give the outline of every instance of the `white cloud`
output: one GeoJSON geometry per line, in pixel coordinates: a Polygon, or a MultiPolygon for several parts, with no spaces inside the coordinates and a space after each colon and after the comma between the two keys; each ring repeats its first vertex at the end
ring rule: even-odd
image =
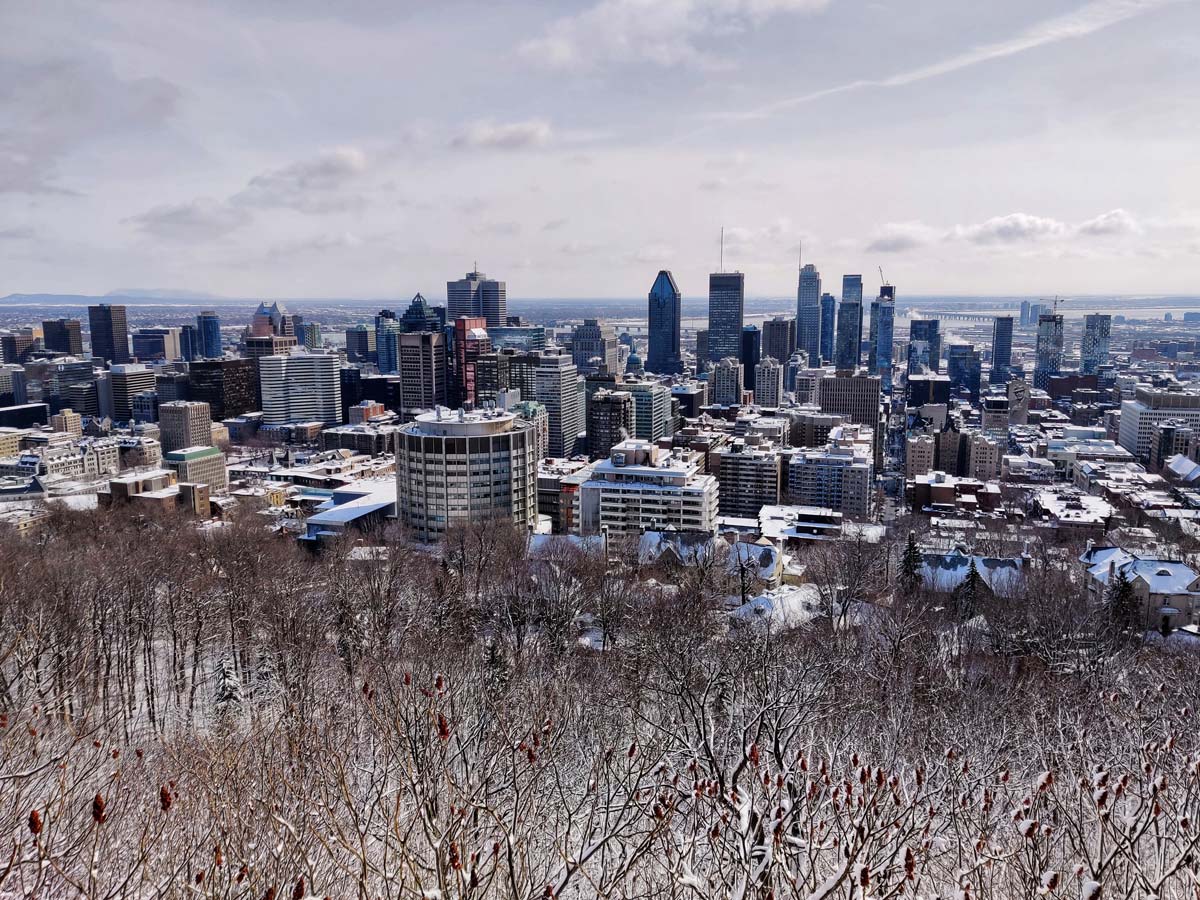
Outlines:
{"type": "Polygon", "coordinates": [[[964,241],[982,246],[1045,243],[1063,244],[1098,238],[1121,237],[1141,234],[1144,228],[1135,217],[1124,209],[1115,209],[1073,226],[1053,218],[1018,212],[991,218],[979,223],[956,225],[944,231],[918,221],[887,223],[877,229],[874,237],[865,248],[867,252],[904,252],[944,242],[964,241]]]}
{"type": "Polygon", "coordinates": [[[1115,209],[1080,224],[1077,230],[1081,235],[1099,237],[1133,235],[1141,233],[1142,228],[1139,222],[1129,213],[1123,209],[1115,209]]]}
{"type": "Polygon", "coordinates": [[[162,204],[122,221],[136,226],[142,232],[159,237],[180,240],[210,239],[222,236],[245,224],[250,216],[243,210],[217,200],[201,197],[186,203],[162,204]]]}
{"type": "Polygon", "coordinates": [[[256,208],[290,208],[310,213],[323,213],[362,206],[363,200],[360,195],[346,192],[347,188],[367,170],[367,159],[362,151],[353,147],[340,147],[253,177],[244,189],[233,198],[234,202],[256,208]]]}
{"type": "Polygon", "coordinates": [[[549,122],[541,119],[531,119],[507,123],[497,123],[490,120],[483,120],[471,124],[452,139],[452,146],[469,149],[495,149],[512,150],[544,146],[552,140],[553,130],[549,122]]]}
{"type": "Polygon", "coordinates": [[[1070,226],[1057,220],[1024,213],[1013,213],[1003,216],[994,217],[978,224],[956,226],[951,233],[952,237],[983,245],[994,244],[1005,244],[1068,236],[1071,232],[1070,226]]]}
{"type": "Polygon", "coordinates": [[[878,229],[874,237],[866,248],[866,252],[887,253],[902,252],[930,245],[940,239],[941,235],[936,229],[919,222],[886,223],[878,229]]]}
{"type": "Polygon", "coordinates": [[[828,0],[601,0],[580,13],[555,20],[541,36],[521,44],[520,52],[527,60],[553,68],[582,68],[611,64],[642,62],[667,67],[683,64],[711,65],[719,62],[715,56],[699,53],[699,43],[707,36],[720,35],[761,26],[766,20],[784,13],[809,12],[824,8],[828,0]]]}
{"type": "Polygon", "coordinates": [[[179,89],[171,82],[158,77],[120,78],[107,58],[85,50],[70,58],[58,55],[38,59],[22,58],[28,47],[0,49],[0,130],[0,192],[64,193],[58,182],[64,162],[70,154],[96,139],[137,134],[162,127],[178,107],[179,89]]]}
{"type": "Polygon", "coordinates": [[[650,265],[669,269],[669,261],[678,256],[677,250],[669,246],[653,244],[638,249],[627,257],[627,262],[638,265],[650,265]]]}
{"type": "Polygon", "coordinates": [[[306,238],[281,244],[270,249],[267,255],[273,258],[320,253],[324,253],[329,251],[355,248],[363,245],[364,240],[356,234],[348,231],[330,233],[322,233],[306,238]]]}

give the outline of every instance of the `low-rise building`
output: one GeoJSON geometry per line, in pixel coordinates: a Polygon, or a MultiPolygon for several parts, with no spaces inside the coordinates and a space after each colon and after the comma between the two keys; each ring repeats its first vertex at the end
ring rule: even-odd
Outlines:
{"type": "Polygon", "coordinates": [[[671,527],[682,531],[715,532],[718,513],[718,482],[713,475],[701,474],[698,462],[678,451],[666,451],[651,442],[631,439],[613,446],[608,459],[597,462],[589,479],[581,484],[575,496],[575,533],[587,535],[605,532],[614,535],[636,535],[646,531],[671,527]]]}
{"type": "Polygon", "coordinates": [[[874,475],[873,431],[861,426],[846,425],[835,428],[830,434],[830,443],[825,449],[796,452],[792,457],[788,471],[788,493],[792,502],[807,506],[827,507],[853,517],[866,518],[871,512],[874,475]]]}
{"type": "Polygon", "coordinates": [[[719,485],[719,511],[722,516],[757,518],[762,506],[779,504],[783,456],[773,444],[752,436],[733,440],[711,455],[719,485]]]}
{"type": "Polygon", "coordinates": [[[1142,629],[1168,632],[1175,628],[1200,625],[1200,575],[1195,568],[1183,562],[1130,552],[1119,547],[1092,546],[1079,558],[1087,573],[1089,596],[1098,607],[1109,599],[1110,590],[1119,573],[1125,576],[1139,602],[1142,629]]]}
{"type": "Polygon", "coordinates": [[[1032,497],[1034,512],[1040,515],[1065,539],[1101,538],[1109,528],[1117,514],[1116,510],[1109,502],[1098,496],[1088,494],[1069,488],[1057,490],[1045,490],[1036,492],[1032,497]]]}
{"type": "Polygon", "coordinates": [[[574,524],[575,496],[581,484],[590,479],[592,472],[592,463],[583,460],[569,459],[547,459],[541,461],[538,471],[538,516],[549,520],[552,534],[570,534],[576,531],[574,524]]]}
{"type": "Polygon", "coordinates": [[[229,484],[224,454],[216,447],[191,447],[169,452],[164,457],[164,464],[175,471],[179,482],[206,484],[213,493],[223,493],[229,484]]]}

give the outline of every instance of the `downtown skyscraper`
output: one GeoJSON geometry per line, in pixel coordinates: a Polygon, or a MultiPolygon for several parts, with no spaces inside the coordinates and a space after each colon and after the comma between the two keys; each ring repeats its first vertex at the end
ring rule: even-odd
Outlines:
{"type": "Polygon", "coordinates": [[[823,363],[827,364],[834,359],[836,319],[836,310],[837,302],[835,297],[829,293],[823,293],[820,298],[821,321],[820,332],[820,351],[823,363]]]}
{"type": "Polygon", "coordinates": [[[1051,376],[1061,372],[1064,346],[1064,334],[1063,315],[1055,313],[1042,313],[1038,315],[1035,364],[1033,379],[1033,386],[1044,391],[1047,387],[1051,376]]]}
{"type": "Polygon", "coordinates": [[[65,353],[75,356],[82,356],[82,340],[79,320],[74,319],[62,318],[43,321],[43,342],[46,349],[52,351],[65,353]]]}
{"type": "Polygon", "coordinates": [[[853,301],[861,303],[863,298],[862,291],[862,278],[861,274],[849,274],[843,276],[841,298],[842,302],[853,301]]]}
{"type": "Polygon", "coordinates": [[[121,305],[100,304],[88,307],[89,315],[91,349],[92,355],[110,363],[129,363],[131,359],[126,311],[126,307],[121,305]]]}
{"type": "Polygon", "coordinates": [[[861,360],[861,349],[863,312],[860,283],[859,297],[852,294],[849,299],[844,295],[838,310],[837,328],[835,344],[834,362],[836,370],[853,373],[858,367],[861,360]]]}
{"type": "Polygon", "coordinates": [[[1080,369],[1082,374],[1096,374],[1100,366],[1107,364],[1109,359],[1111,324],[1111,316],[1107,314],[1089,314],[1084,317],[1084,327],[1080,351],[1081,364],[1080,369]]]}
{"type": "Polygon", "coordinates": [[[941,371],[941,348],[940,321],[935,319],[915,319],[910,322],[909,347],[907,369],[909,375],[918,374],[922,366],[935,373],[941,371]]]}
{"type": "Polygon", "coordinates": [[[744,320],[744,274],[739,272],[729,273],[710,273],[709,282],[709,321],[707,351],[707,358],[714,362],[727,357],[740,358],[744,320]]]}
{"type": "Polygon", "coordinates": [[[762,345],[761,350],[763,359],[769,357],[785,363],[791,356],[795,346],[795,320],[781,316],[777,316],[764,322],[762,332],[762,345]]]}
{"type": "Polygon", "coordinates": [[[463,279],[447,282],[447,319],[451,322],[460,317],[484,317],[488,328],[505,326],[507,322],[506,282],[491,279],[477,270],[465,274],[463,279]]]}
{"type": "Polygon", "coordinates": [[[220,320],[218,314],[213,311],[201,311],[197,317],[198,347],[194,347],[192,352],[200,358],[213,359],[222,357],[222,346],[220,320]]]}
{"type": "Polygon", "coordinates": [[[648,294],[648,351],[645,365],[648,371],[655,374],[679,374],[683,370],[681,352],[681,294],[670,271],[660,270],[648,294]]]}
{"type": "Polygon", "coordinates": [[[821,358],[821,276],[813,264],[807,264],[800,269],[798,282],[797,301],[797,347],[807,353],[811,365],[817,365],[821,358]]]}
{"type": "Polygon", "coordinates": [[[868,367],[871,373],[880,376],[882,393],[891,394],[892,382],[895,307],[894,302],[894,286],[887,284],[881,286],[879,296],[871,303],[868,367]]]}
{"type": "Polygon", "coordinates": [[[1013,316],[999,316],[994,319],[992,346],[992,355],[989,379],[991,384],[1004,384],[1008,382],[1012,363],[1012,342],[1014,323],[1013,316]]]}

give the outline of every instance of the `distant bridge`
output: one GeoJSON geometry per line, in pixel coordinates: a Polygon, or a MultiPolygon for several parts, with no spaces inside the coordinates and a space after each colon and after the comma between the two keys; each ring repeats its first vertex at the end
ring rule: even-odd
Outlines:
{"type": "Polygon", "coordinates": [[[939,311],[924,313],[916,309],[906,311],[905,318],[910,319],[935,319],[941,321],[948,321],[982,323],[991,323],[997,316],[993,314],[987,314],[946,311],[939,311]]]}

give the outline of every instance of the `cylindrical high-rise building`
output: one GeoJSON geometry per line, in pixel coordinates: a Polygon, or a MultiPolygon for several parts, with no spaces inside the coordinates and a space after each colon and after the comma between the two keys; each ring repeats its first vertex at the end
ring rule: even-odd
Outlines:
{"type": "Polygon", "coordinates": [[[397,516],[419,541],[435,542],[454,526],[489,521],[506,521],[523,528],[533,527],[537,516],[537,434],[534,424],[504,410],[451,411],[443,408],[419,416],[401,429],[396,445],[397,516]]]}
{"type": "Polygon", "coordinates": [[[209,359],[217,359],[223,356],[220,320],[218,314],[213,311],[201,311],[197,317],[197,329],[199,336],[198,354],[200,358],[209,359]]]}

